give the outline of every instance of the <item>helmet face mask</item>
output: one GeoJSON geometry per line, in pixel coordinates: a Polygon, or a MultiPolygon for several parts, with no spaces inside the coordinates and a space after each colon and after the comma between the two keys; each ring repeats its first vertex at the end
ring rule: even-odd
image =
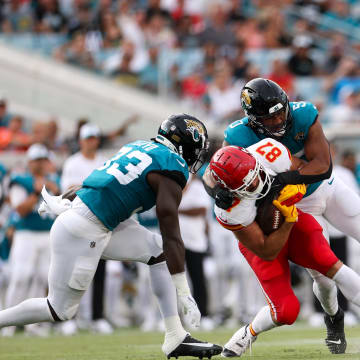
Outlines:
{"type": "Polygon", "coordinates": [[[291,128],[292,120],[290,112],[288,97],[281,87],[274,82],[273,81],[260,78],[256,78],[248,82],[243,88],[241,94],[241,103],[244,110],[249,119],[249,126],[256,132],[277,139],[281,138],[286,135],[287,131],[291,128]]]}
{"type": "Polygon", "coordinates": [[[185,114],[178,115],[172,115],[161,124],[158,131],[158,134],[155,140],[165,145],[180,155],[186,162],[191,173],[195,173],[200,169],[204,162],[209,146],[207,131],[203,123],[195,117],[185,114]]]}
{"type": "Polygon", "coordinates": [[[227,146],[217,151],[212,158],[210,162],[210,172],[217,183],[229,190],[241,199],[245,199],[256,200],[265,197],[270,190],[272,179],[265,169],[260,163],[257,158],[247,151],[246,149],[234,146],[227,146]]]}

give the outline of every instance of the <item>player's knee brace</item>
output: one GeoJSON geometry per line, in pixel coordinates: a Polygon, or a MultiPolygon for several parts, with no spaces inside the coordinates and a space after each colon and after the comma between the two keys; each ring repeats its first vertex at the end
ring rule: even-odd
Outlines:
{"type": "Polygon", "coordinates": [[[299,301],[295,295],[290,295],[284,298],[283,297],[280,307],[277,312],[277,322],[281,324],[285,324],[289,325],[293,324],[296,320],[298,316],[300,309],[300,305],[299,301]]]}

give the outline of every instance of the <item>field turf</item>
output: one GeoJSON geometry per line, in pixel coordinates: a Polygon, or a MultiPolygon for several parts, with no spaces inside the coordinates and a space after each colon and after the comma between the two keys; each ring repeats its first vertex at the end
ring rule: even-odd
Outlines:
{"type": "MultiPolygon", "coordinates": [[[[118,330],[114,335],[107,336],[85,333],[70,337],[52,336],[47,338],[27,337],[19,333],[14,338],[0,337],[0,360],[149,360],[166,359],[160,350],[163,339],[163,334],[158,332],[148,333],[141,332],[137,329],[118,330]]],[[[345,355],[331,355],[324,344],[325,329],[313,329],[300,324],[281,328],[262,334],[253,346],[251,356],[248,351],[242,358],[247,359],[264,359],[268,360],[289,359],[360,359],[360,326],[347,328],[348,349],[345,355]]],[[[210,332],[192,332],[197,338],[214,342],[223,345],[232,334],[233,330],[218,329],[210,332]]],[[[212,359],[223,359],[218,356],[212,359]]],[[[195,359],[193,358],[178,358],[182,359],[195,359]]]]}

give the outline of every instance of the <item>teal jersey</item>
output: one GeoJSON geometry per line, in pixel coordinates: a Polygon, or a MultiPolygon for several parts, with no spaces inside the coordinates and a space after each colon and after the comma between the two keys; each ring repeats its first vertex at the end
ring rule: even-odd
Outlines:
{"type": "MultiPolygon", "coordinates": [[[[41,218],[37,211],[37,206],[29,214],[24,217],[17,216],[17,220],[13,224],[17,230],[45,231],[49,231],[54,221],[54,220],[48,218],[46,219],[41,218]]],[[[14,185],[18,185],[24,188],[29,195],[35,191],[33,185],[34,181],[34,177],[29,173],[25,174],[15,174],[11,176],[10,181],[10,186],[14,185]]],[[[55,183],[59,186],[59,178],[56,174],[47,175],[47,179],[55,183]]],[[[41,198],[38,202],[40,203],[41,198]]]]}
{"type": "Polygon", "coordinates": [[[7,172],[7,170],[3,164],[1,162],[0,164],[0,182],[2,181],[5,176],[7,172]]]}
{"type": "Polygon", "coordinates": [[[147,211],[140,213],[136,214],[138,215],[138,220],[140,224],[147,228],[158,228],[159,225],[157,216],[156,215],[156,208],[154,207],[147,211]]]}
{"type": "Polygon", "coordinates": [[[80,198],[106,227],[111,231],[121,222],[129,218],[132,214],[143,212],[153,207],[156,202],[156,195],[148,184],[146,178],[149,173],[153,172],[157,172],[174,180],[184,189],[189,176],[188,167],[184,159],[164,145],[151,141],[136,141],[121,148],[118,153],[101,167],[93,171],[83,182],[82,187],[77,193],[80,198]]]}
{"type": "MultiPolygon", "coordinates": [[[[307,160],[304,154],[304,145],[310,128],[314,123],[318,116],[318,112],[315,106],[308,102],[290,102],[290,111],[292,118],[292,126],[285,136],[277,140],[286,146],[293,155],[300,157],[305,160],[307,160]]],[[[229,125],[225,131],[224,140],[231,145],[237,145],[245,148],[254,144],[267,137],[266,135],[256,133],[248,124],[248,117],[244,117],[243,119],[235,121],[229,125]]],[[[307,185],[307,191],[305,197],[311,194],[320,186],[321,182],[307,185]]]]}

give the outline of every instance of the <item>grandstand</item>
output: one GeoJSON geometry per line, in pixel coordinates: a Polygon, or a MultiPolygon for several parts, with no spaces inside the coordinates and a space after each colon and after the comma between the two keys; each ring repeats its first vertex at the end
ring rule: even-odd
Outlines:
{"type": "MultiPolygon", "coordinates": [[[[352,169],[360,187],[360,2],[355,0],[142,0],[0,0],[0,164],[5,166],[10,174],[26,169],[26,150],[34,143],[42,143],[50,149],[55,172],[61,176],[64,163],[73,152],[70,143],[78,141],[77,125],[84,120],[97,125],[110,139],[100,151],[106,158],[117,151],[123,144],[136,139],[148,139],[155,134],[160,123],[170,114],[185,112],[199,117],[207,126],[214,143],[223,137],[223,131],[231,122],[244,116],[240,101],[240,88],[254,77],[265,77],[276,81],[288,93],[290,101],[308,101],[316,104],[326,136],[338,147],[335,162],[339,163],[342,152],[351,150],[356,155],[356,169],[352,169]],[[3,140],[8,132],[10,121],[17,116],[23,125],[17,130],[23,137],[24,143],[3,140]],[[115,131],[125,123],[123,131],[115,131]],[[128,122],[134,116],[139,120],[128,122]]],[[[233,326],[248,319],[253,313],[236,309],[237,289],[231,288],[235,266],[219,264],[214,257],[210,257],[206,273],[208,280],[218,276],[228,284],[225,309],[213,295],[209,299],[210,318],[208,330],[219,324],[233,326]],[[215,268],[225,278],[215,275],[215,268]]],[[[133,300],[142,270],[133,269],[125,268],[108,270],[127,276],[127,287],[118,315],[119,321],[112,324],[115,328],[119,323],[139,327],[145,322],[129,304],[133,301],[139,310],[145,299],[133,300]]],[[[304,299],[302,319],[314,325],[319,323],[311,317],[315,313],[308,279],[301,274],[299,291],[304,299]]],[[[5,299],[2,293],[6,283],[1,277],[6,271],[6,256],[0,246],[0,306],[5,299]]],[[[356,246],[350,246],[348,261],[358,271],[356,257],[360,252],[356,246]]],[[[3,239],[9,212],[8,208],[0,217],[0,244],[3,239]]],[[[352,325],[360,324],[360,310],[351,308],[348,320],[352,325]]],[[[150,330],[162,328],[157,322],[150,330]]],[[[152,320],[156,322],[159,315],[155,313],[152,320]]],[[[211,288],[211,294],[216,295],[217,289],[211,288]]]]}

